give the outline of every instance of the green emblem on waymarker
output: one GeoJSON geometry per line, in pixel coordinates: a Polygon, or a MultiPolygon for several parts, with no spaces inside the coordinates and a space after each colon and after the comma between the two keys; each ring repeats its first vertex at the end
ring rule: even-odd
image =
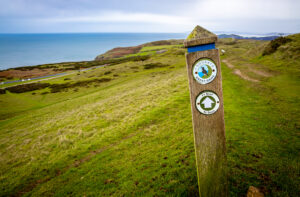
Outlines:
{"type": "Polygon", "coordinates": [[[206,59],[201,59],[197,61],[194,65],[193,70],[193,75],[195,80],[201,84],[206,84],[210,82],[215,78],[217,73],[217,69],[215,64],[212,60],[208,59],[204,58],[206,59]]]}
{"type": "Polygon", "coordinates": [[[220,101],[219,98],[214,92],[210,91],[205,91],[201,93],[200,93],[196,99],[196,108],[199,109],[197,110],[203,114],[211,114],[215,113],[218,109],[220,105],[220,101]]]}

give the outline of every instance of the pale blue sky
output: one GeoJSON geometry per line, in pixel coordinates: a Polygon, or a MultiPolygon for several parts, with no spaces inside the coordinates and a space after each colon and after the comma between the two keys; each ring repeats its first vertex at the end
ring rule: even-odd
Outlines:
{"type": "Polygon", "coordinates": [[[0,0],[0,33],[32,33],[75,32],[189,32],[197,24],[213,31],[230,31],[259,33],[276,32],[288,32],[293,33],[300,32],[300,0],[122,0],[25,0],[0,0]]]}

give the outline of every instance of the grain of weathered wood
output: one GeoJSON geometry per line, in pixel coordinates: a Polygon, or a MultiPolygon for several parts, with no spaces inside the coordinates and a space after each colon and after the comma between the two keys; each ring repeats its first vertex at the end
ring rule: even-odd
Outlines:
{"type": "Polygon", "coordinates": [[[227,196],[226,167],[225,133],[224,118],[223,99],[222,86],[221,69],[218,49],[197,52],[186,54],[186,59],[189,82],[191,106],[192,111],[194,135],[197,167],[198,179],[198,183],[201,196],[227,196]],[[203,85],[198,83],[193,77],[192,71],[194,63],[201,58],[209,58],[215,63],[218,71],[215,79],[210,83],[203,85]],[[206,115],[202,114],[197,110],[195,101],[197,96],[203,91],[208,90],[215,92],[218,96],[220,100],[220,107],[214,114],[206,115]]]}

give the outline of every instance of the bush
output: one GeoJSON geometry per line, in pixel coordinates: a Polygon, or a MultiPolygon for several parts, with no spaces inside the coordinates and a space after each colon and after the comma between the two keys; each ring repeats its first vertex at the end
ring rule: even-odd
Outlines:
{"type": "Polygon", "coordinates": [[[183,50],[179,50],[175,52],[174,51],[174,55],[185,55],[185,51],[183,50]]]}
{"type": "Polygon", "coordinates": [[[24,84],[11,87],[4,88],[7,90],[13,93],[21,93],[37,90],[43,89],[50,86],[50,84],[48,83],[31,83],[27,84],[24,84]]]}
{"type": "Polygon", "coordinates": [[[150,64],[145,64],[144,67],[144,69],[151,69],[159,67],[165,67],[170,66],[168,64],[156,63],[148,63],[150,64]]]}
{"type": "Polygon", "coordinates": [[[291,41],[291,39],[289,38],[283,37],[279,37],[275,39],[270,42],[265,48],[262,54],[263,56],[268,55],[269,55],[275,52],[278,48],[279,47],[284,44],[291,41]]]}
{"type": "MultiPolygon", "coordinates": [[[[61,72],[69,70],[79,70],[82,68],[88,68],[96,66],[103,65],[107,64],[112,65],[123,63],[130,61],[144,61],[150,58],[150,56],[144,55],[142,56],[135,56],[119,58],[105,59],[96,60],[92,61],[72,62],[65,62],[52,64],[48,64],[32,66],[21,67],[13,68],[14,70],[29,71],[35,69],[52,69],[57,72],[61,72]]],[[[12,77],[10,78],[5,77],[8,79],[12,79],[12,77]]]]}
{"type": "Polygon", "coordinates": [[[165,40],[161,40],[157,41],[154,41],[148,44],[148,45],[153,46],[168,45],[172,44],[171,43],[171,41],[165,40]]]}
{"type": "Polygon", "coordinates": [[[6,90],[4,89],[0,89],[0,94],[5,94],[6,92],[6,90]]]}
{"type": "Polygon", "coordinates": [[[92,83],[98,83],[107,82],[111,80],[110,78],[102,78],[100,79],[95,79],[91,80],[79,81],[75,83],[71,83],[57,84],[53,84],[49,86],[51,89],[51,93],[55,93],[63,91],[69,88],[71,88],[78,87],[78,86],[82,87],[86,86],[87,87],[92,83]]]}
{"type": "Polygon", "coordinates": [[[107,71],[103,74],[106,75],[113,73],[110,71],[107,71]]]}
{"type": "Polygon", "coordinates": [[[35,69],[51,68],[55,68],[58,67],[54,64],[45,64],[43,65],[28,66],[22,67],[13,68],[14,70],[29,71],[35,69]]]}
{"type": "MultiPolygon", "coordinates": [[[[102,78],[100,79],[95,79],[91,80],[79,81],[75,83],[69,83],[71,82],[61,84],[57,84],[41,83],[32,83],[19,85],[11,87],[8,87],[4,89],[0,89],[0,94],[5,94],[5,90],[7,90],[13,93],[22,93],[37,90],[43,89],[48,87],[51,89],[51,93],[53,93],[60,92],[69,88],[71,88],[81,86],[81,87],[90,85],[92,83],[98,83],[107,82],[111,80],[110,78],[102,78]]],[[[46,93],[41,93],[43,94],[47,94],[48,92],[46,93]]]]}
{"type": "Polygon", "coordinates": [[[109,64],[110,65],[114,65],[123,63],[131,61],[144,61],[150,58],[150,56],[146,55],[142,56],[134,56],[121,58],[117,58],[104,60],[99,60],[88,62],[91,64],[89,65],[87,66],[89,67],[99,65],[109,64]]]}
{"type": "Polygon", "coordinates": [[[237,43],[236,39],[234,39],[231,41],[222,43],[225,45],[235,45],[237,43]]]}
{"type": "Polygon", "coordinates": [[[69,83],[65,83],[63,84],[53,84],[49,87],[51,88],[51,93],[55,93],[60,92],[63,90],[68,88],[69,87],[69,83]]]}
{"type": "Polygon", "coordinates": [[[135,56],[133,59],[133,61],[144,61],[150,58],[150,56],[135,56]]]}
{"type": "Polygon", "coordinates": [[[129,68],[133,69],[138,69],[140,67],[136,66],[133,66],[129,68]]]}

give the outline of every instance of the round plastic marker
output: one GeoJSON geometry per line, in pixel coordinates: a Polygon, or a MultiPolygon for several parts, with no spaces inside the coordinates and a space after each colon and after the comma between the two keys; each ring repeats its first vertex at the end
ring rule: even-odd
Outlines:
{"type": "Polygon", "coordinates": [[[207,115],[215,113],[218,109],[220,105],[220,101],[219,98],[214,92],[210,91],[203,91],[205,92],[201,92],[196,99],[196,107],[199,112],[203,114],[207,115]]]}
{"type": "Polygon", "coordinates": [[[196,81],[201,84],[206,84],[211,82],[212,81],[213,81],[217,74],[217,69],[215,64],[212,60],[204,58],[205,59],[200,59],[197,61],[195,63],[193,67],[193,76],[196,81]]]}

